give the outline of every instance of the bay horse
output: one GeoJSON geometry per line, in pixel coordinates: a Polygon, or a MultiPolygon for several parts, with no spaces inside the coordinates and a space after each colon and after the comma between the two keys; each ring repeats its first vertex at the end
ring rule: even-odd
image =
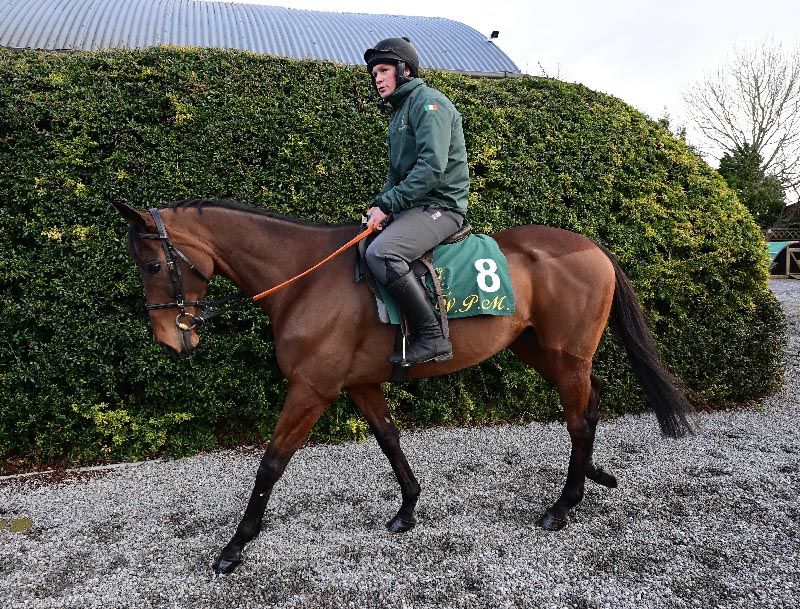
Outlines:
{"type": "MultiPolygon", "coordinates": [[[[624,345],[634,371],[665,435],[675,437],[693,432],[691,409],[680,380],[665,367],[634,292],[620,265],[607,250],[582,235],[552,227],[531,225],[514,227],[493,234],[508,262],[516,306],[514,315],[451,319],[452,360],[410,367],[409,379],[447,374],[474,365],[507,348],[557,387],[571,441],[571,451],[564,491],[536,522],[546,530],[557,530],[566,525],[569,511],[583,499],[585,478],[613,489],[617,478],[593,463],[593,446],[599,414],[600,381],[592,372],[592,359],[609,321],[624,345]]],[[[257,471],[254,487],[245,511],[234,535],[212,565],[216,573],[229,574],[242,562],[244,546],[258,535],[270,492],[324,410],[345,390],[363,415],[399,481],[402,500],[398,513],[385,524],[392,533],[406,532],[416,524],[414,512],[421,489],[403,452],[380,384],[389,381],[392,369],[387,359],[395,345],[395,329],[378,321],[373,296],[365,282],[354,284],[354,256],[340,256],[321,269],[257,303],[271,319],[277,362],[289,384],[283,407],[257,471]]],[[[356,235],[356,224],[323,225],[287,218],[232,201],[183,201],[144,213],[121,202],[114,205],[129,223],[128,247],[139,268],[154,336],[165,352],[174,357],[186,357],[197,347],[208,281],[214,275],[225,276],[249,297],[305,270],[356,235]]]]}

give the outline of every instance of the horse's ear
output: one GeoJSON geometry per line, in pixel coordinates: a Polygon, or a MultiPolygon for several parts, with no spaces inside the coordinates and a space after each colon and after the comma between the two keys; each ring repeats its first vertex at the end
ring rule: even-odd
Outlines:
{"type": "Polygon", "coordinates": [[[146,227],[146,220],[142,213],[126,203],[118,200],[116,200],[111,203],[117,210],[128,222],[141,228],[146,227]]]}

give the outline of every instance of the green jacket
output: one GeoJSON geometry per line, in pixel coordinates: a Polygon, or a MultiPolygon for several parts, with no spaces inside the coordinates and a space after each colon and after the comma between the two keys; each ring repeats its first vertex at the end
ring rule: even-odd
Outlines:
{"type": "Polygon", "coordinates": [[[415,78],[396,89],[387,99],[393,110],[388,133],[389,157],[389,169],[386,183],[380,195],[376,197],[375,204],[385,213],[399,212],[416,206],[437,205],[466,215],[469,189],[468,165],[461,116],[447,97],[437,90],[429,87],[420,78],[415,78]]]}

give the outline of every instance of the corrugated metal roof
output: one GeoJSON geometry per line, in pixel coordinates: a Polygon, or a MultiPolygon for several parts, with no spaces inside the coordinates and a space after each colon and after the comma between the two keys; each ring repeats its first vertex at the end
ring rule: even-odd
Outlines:
{"type": "Polygon", "coordinates": [[[508,56],[480,33],[467,25],[444,18],[416,17],[311,11],[259,5],[188,0],[0,0],[0,47],[55,50],[92,50],[114,48],[140,48],[158,45],[200,46],[250,50],[254,52],[298,58],[320,59],[352,64],[362,64],[364,50],[379,40],[394,36],[409,36],[420,54],[422,67],[485,74],[519,74],[520,70],[508,56]]]}

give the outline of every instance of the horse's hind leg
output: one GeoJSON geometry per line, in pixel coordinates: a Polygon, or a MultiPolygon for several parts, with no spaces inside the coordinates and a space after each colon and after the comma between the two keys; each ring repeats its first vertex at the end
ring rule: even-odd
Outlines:
{"type": "Polygon", "coordinates": [[[559,498],[538,520],[537,524],[549,530],[557,530],[566,525],[568,512],[583,499],[586,476],[609,487],[617,484],[613,477],[593,465],[592,456],[596,425],[599,417],[599,379],[591,374],[591,361],[559,350],[542,348],[534,332],[530,329],[510,347],[524,362],[538,370],[545,379],[557,385],[571,441],[571,451],[566,483],[559,498]]]}
{"type": "Polygon", "coordinates": [[[591,376],[591,389],[586,419],[589,425],[589,429],[591,436],[589,443],[589,452],[586,473],[586,477],[597,483],[610,488],[617,488],[617,481],[614,475],[605,471],[600,467],[594,464],[592,456],[594,446],[595,432],[599,417],[599,397],[601,389],[602,381],[592,373],[591,376]]]}
{"type": "Polygon", "coordinates": [[[549,530],[557,530],[566,525],[568,512],[583,499],[585,479],[591,457],[594,432],[586,416],[591,392],[590,371],[590,363],[574,359],[565,353],[553,357],[559,360],[555,366],[560,369],[556,381],[571,441],[571,451],[566,482],[560,497],[537,521],[538,525],[549,530]]]}
{"type": "Polygon", "coordinates": [[[397,515],[386,523],[387,529],[393,533],[409,531],[416,523],[414,512],[420,492],[420,487],[399,444],[399,432],[392,420],[380,385],[366,385],[346,390],[365,417],[380,447],[388,459],[401,487],[402,503],[397,515]]]}

